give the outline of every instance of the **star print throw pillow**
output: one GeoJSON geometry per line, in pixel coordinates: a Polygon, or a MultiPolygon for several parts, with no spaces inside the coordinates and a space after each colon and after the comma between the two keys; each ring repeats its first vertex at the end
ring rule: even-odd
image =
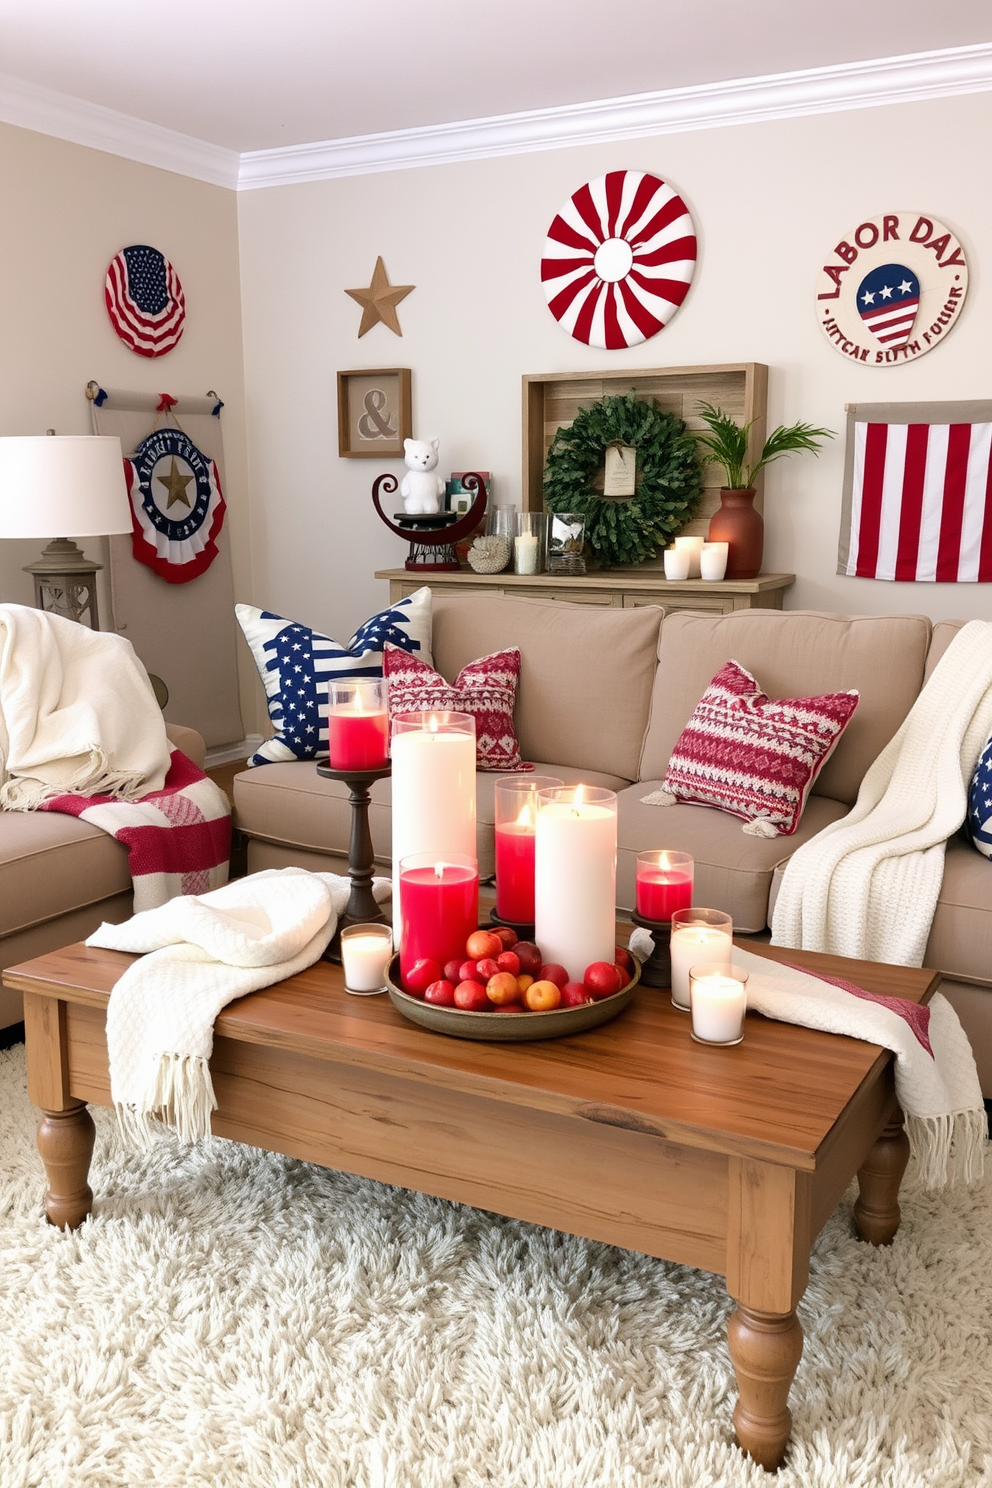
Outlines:
{"type": "Polygon", "coordinates": [[[992,738],[990,738],[981,755],[972,780],[969,792],[966,829],[973,846],[986,857],[992,859],[992,738]]]}
{"type": "Polygon", "coordinates": [[[439,711],[463,712],[475,717],[477,765],[479,770],[504,772],[533,770],[533,765],[522,763],[513,718],[520,667],[520,651],[513,648],[490,654],[466,665],[451,684],[438,672],[419,658],[386,644],[383,670],[388,684],[388,707],[391,720],[396,714],[439,711]]]}
{"type": "Polygon", "coordinates": [[[249,605],[239,604],[234,608],[264,685],[274,736],[264,741],[248,762],[249,766],[311,759],[328,755],[327,719],[330,684],[334,680],[382,676],[383,649],[387,642],[431,663],[431,589],[425,586],[370,618],[344,645],[302,624],[249,605]]]}

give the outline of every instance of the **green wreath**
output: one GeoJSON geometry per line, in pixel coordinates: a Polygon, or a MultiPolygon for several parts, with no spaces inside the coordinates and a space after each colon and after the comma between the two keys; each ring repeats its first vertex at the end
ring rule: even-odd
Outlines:
{"type": "Polygon", "coordinates": [[[686,435],[684,421],[637,397],[633,390],[629,394],[609,396],[577,414],[571,426],[557,429],[549,452],[544,475],[544,501],[549,511],[581,514],[585,520],[585,542],[604,566],[639,563],[655,556],[692,517],[702,491],[702,471],[695,441],[686,435]],[[634,446],[637,452],[636,494],[630,498],[605,498],[593,489],[593,479],[604,464],[606,448],[615,444],[634,446]]]}

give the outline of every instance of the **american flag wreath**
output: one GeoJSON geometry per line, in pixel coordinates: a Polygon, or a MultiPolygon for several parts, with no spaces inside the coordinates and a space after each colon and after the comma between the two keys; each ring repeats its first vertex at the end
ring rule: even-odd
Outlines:
{"type": "Polygon", "coordinates": [[[143,440],[125,463],[125,474],[132,511],[133,556],[171,584],[185,583],[207,571],[217,554],[217,542],[226,509],[216,463],[203,454],[182,430],[170,427],[155,431],[143,440]]]}

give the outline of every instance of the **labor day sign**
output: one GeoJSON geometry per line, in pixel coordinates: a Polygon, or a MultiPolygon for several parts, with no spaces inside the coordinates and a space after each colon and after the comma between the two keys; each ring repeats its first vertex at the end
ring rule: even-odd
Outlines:
{"type": "Polygon", "coordinates": [[[940,345],[959,318],[968,288],[968,269],[963,248],[952,232],[933,217],[904,210],[866,219],[841,237],[823,263],[817,282],[816,311],[821,329],[840,354],[867,366],[889,366],[916,359],[940,345]]]}

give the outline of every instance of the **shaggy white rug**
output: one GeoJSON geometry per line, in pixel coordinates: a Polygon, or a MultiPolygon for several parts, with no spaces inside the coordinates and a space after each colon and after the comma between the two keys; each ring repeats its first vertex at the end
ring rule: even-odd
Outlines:
{"type": "Polygon", "coordinates": [[[891,1249],[876,1249],[853,1240],[848,1198],[817,1241],[802,1317],[807,1343],[792,1394],[794,1440],[787,1467],[773,1480],[732,1445],[731,1413],[736,1393],[724,1336],[729,1303],[721,1280],[706,1274],[220,1141],[188,1151],[164,1134],[148,1155],[123,1151],[111,1113],[97,1110],[96,1215],[75,1235],[47,1227],[41,1212],[44,1188],[20,1048],[0,1054],[0,1483],[4,1488],[402,1488],[809,1488],[972,1488],[992,1484],[992,1178],[971,1190],[928,1196],[906,1180],[901,1231],[891,1249]]]}

